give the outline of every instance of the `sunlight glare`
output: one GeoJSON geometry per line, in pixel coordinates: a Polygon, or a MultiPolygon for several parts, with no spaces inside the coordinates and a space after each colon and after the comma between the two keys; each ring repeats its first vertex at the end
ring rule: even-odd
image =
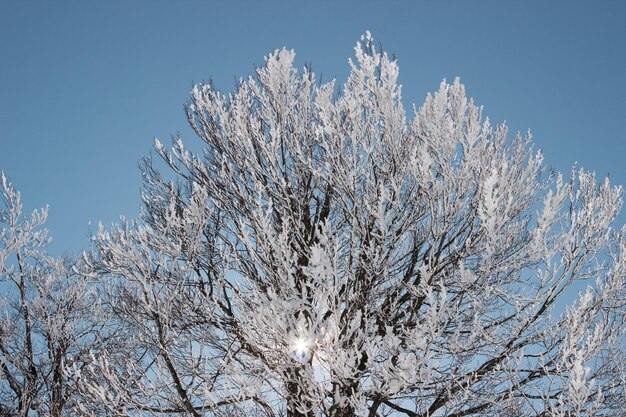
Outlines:
{"type": "Polygon", "coordinates": [[[292,353],[293,357],[297,362],[304,363],[308,360],[308,356],[309,348],[310,343],[306,339],[302,338],[297,338],[294,342],[292,346],[292,353]]]}

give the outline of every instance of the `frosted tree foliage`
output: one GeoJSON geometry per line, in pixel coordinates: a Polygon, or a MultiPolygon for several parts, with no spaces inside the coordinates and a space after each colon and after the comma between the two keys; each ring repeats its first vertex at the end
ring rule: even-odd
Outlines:
{"type": "Polygon", "coordinates": [[[115,349],[96,351],[87,367],[68,367],[67,374],[79,382],[82,415],[289,416],[625,416],[625,367],[626,231],[611,226],[622,204],[622,189],[579,168],[565,176],[548,171],[527,134],[508,138],[506,125],[492,126],[458,81],[445,83],[408,117],[402,104],[397,63],[375,49],[368,33],[358,42],[346,84],[319,83],[308,68],[294,69],[294,52],[283,49],[270,54],[254,76],[240,81],[235,91],[226,96],[207,84],[195,86],[186,109],[189,122],[205,145],[203,154],[192,154],[178,138],[170,150],[157,141],[156,150],[180,180],[169,183],[146,159],[142,219],[98,230],[87,258],[91,273],[102,279],[102,300],[116,329],[115,349]]]}
{"type": "Polygon", "coordinates": [[[75,415],[75,406],[78,398],[77,381],[66,374],[65,367],[71,365],[77,368],[83,367],[90,359],[89,352],[101,343],[100,330],[104,321],[94,319],[99,312],[97,295],[89,285],[86,274],[77,273],[78,265],[67,259],[55,259],[44,253],[49,238],[43,226],[47,217],[47,208],[35,211],[28,217],[23,213],[20,193],[15,190],[1,171],[0,173],[0,416],[5,417],[47,416],[56,417],[75,415]]]}

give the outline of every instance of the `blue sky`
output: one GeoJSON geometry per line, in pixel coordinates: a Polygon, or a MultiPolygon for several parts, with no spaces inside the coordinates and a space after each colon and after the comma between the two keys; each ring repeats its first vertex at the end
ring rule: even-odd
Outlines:
{"type": "Polygon", "coordinates": [[[150,152],[155,136],[165,141],[178,132],[187,146],[199,143],[187,125],[182,107],[193,83],[210,79],[223,91],[231,90],[237,77],[249,75],[270,50],[285,46],[296,50],[298,64],[312,63],[315,73],[344,82],[355,42],[366,29],[398,60],[405,105],[420,104],[425,94],[436,89],[441,79],[460,76],[468,91],[494,123],[506,120],[512,130],[531,130],[549,165],[566,172],[574,162],[603,176],[609,174],[615,183],[626,184],[626,79],[626,2],[617,0],[587,1],[366,1],[108,1],[28,1],[6,0],[0,2],[0,166],[22,193],[26,211],[50,204],[48,227],[54,239],[51,253],[76,252],[88,245],[89,222],[110,224],[123,215],[134,219],[140,207],[138,158],[150,152]]]}

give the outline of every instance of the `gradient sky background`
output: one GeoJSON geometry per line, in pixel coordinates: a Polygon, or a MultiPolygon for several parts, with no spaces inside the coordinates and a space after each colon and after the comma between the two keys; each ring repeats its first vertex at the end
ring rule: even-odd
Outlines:
{"type": "Polygon", "coordinates": [[[356,40],[367,30],[398,59],[405,106],[420,105],[426,93],[437,89],[440,79],[460,76],[468,91],[494,123],[506,120],[512,130],[531,130],[549,165],[567,173],[574,162],[603,176],[610,175],[614,183],[626,185],[626,1],[614,0],[576,1],[285,1],[31,1],[1,0],[0,5],[0,167],[22,193],[26,212],[50,204],[48,227],[53,237],[51,253],[76,252],[88,245],[89,222],[115,223],[121,214],[133,219],[139,212],[141,177],[136,162],[150,151],[155,136],[166,142],[177,132],[190,149],[199,143],[187,126],[182,106],[193,83],[210,79],[223,91],[231,91],[237,77],[249,75],[270,50],[285,46],[296,50],[298,66],[311,62],[315,72],[326,80],[336,77],[343,84],[356,40]]]}

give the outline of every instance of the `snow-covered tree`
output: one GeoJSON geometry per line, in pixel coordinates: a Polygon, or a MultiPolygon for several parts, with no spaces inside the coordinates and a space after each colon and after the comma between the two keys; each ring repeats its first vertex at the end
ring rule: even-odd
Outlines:
{"type": "Polygon", "coordinates": [[[397,62],[375,49],[369,33],[356,46],[346,84],[318,83],[308,67],[299,72],[293,67],[294,52],[283,49],[270,54],[254,76],[240,81],[235,91],[226,96],[207,84],[195,86],[186,109],[189,122],[205,145],[203,154],[192,154],[178,138],[169,151],[157,140],[156,151],[180,178],[178,184],[166,182],[148,160],[145,166],[144,211],[141,221],[100,229],[94,240],[91,268],[109,279],[106,303],[120,328],[119,350],[100,355],[83,371],[85,395],[111,415],[276,416],[625,416],[625,368],[626,231],[611,227],[622,203],[622,189],[577,168],[565,176],[546,170],[541,153],[533,149],[530,134],[508,138],[506,125],[492,126],[466,93],[458,79],[426,97],[424,104],[407,118],[401,99],[397,62]]]}
{"type": "Polygon", "coordinates": [[[0,197],[0,295],[0,416],[43,416],[58,417],[75,415],[74,409],[77,399],[76,380],[66,375],[65,366],[72,366],[79,370],[90,360],[89,351],[99,343],[99,322],[96,317],[99,313],[97,295],[90,286],[87,275],[78,273],[78,265],[66,258],[56,259],[45,254],[45,247],[49,240],[43,225],[47,216],[47,208],[34,211],[30,217],[23,215],[20,195],[1,172],[0,197]]]}

